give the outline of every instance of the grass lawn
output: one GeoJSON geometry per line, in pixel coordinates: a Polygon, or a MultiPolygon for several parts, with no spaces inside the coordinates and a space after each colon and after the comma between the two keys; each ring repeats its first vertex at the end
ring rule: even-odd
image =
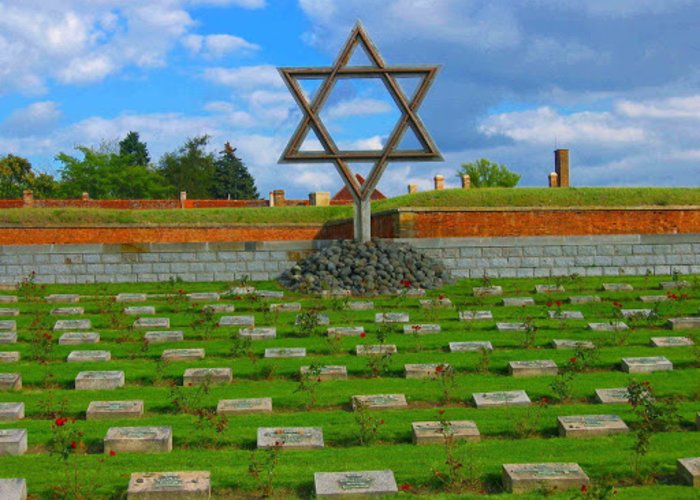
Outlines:
{"type": "MultiPolygon", "coordinates": [[[[595,484],[614,483],[617,498],[697,498],[698,490],[682,484],[675,475],[676,459],[700,455],[700,433],[695,424],[700,407],[700,331],[672,331],[665,327],[667,318],[698,315],[700,304],[700,278],[690,276],[691,288],[675,291],[679,299],[653,304],[641,303],[640,295],[665,295],[658,285],[670,277],[578,278],[564,282],[565,292],[537,295],[533,287],[548,280],[494,279],[505,290],[502,297],[475,297],[471,291],[481,280],[464,280],[428,293],[428,298],[449,297],[453,308],[421,307],[419,299],[403,295],[375,298],[373,311],[348,311],[344,299],[327,300],[285,292],[284,299],[271,301],[233,295],[224,296],[218,303],[234,305],[236,312],[210,315],[202,313],[202,304],[190,304],[184,292],[225,292],[232,283],[185,283],[27,286],[15,293],[20,296],[18,304],[1,304],[1,308],[20,308],[21,316],[0,318],[17,321],[18,343],[2,345],[2,351],[20,351],[21,361],[2,365],[0,372],[22,374],[24,389],[0,392],[0,402],[25,402],[25,420],[0,424],[1,429],[28,429],[29,449],[25,455],[0,458],[0,477],[25,477],[32,498],[52,498],[53,488],[62,486],[77,471],[78,482],[89,498],[124,498],[130,472],[205,470],[212,472],[213,498],[256,498],[261,485],[247,472],[253,456],[264,459],[267,453],[255,451],[257,427],[314,426],[323,428],[325,449],[305,451],[282,450],[272,479],[276,498],[312,498],[314,472],[392,469],[399,485],[410,485],[410,493],[435,498],[469,498],[503,494],[499,475],[503,463],[578,462],[595,484]],[[639,422],[629,404],[595,404],[594,389],[624,387],[632,379],[650,381],[659,402],[675,402],[680,419],[674,428],[652,435],[649,453],[642,460],[642,484],[633,473],[634,432],[605,437],[578,439],[558,436],[556,418],[565,415],[616,414],[634,430],[639,422]],[[411,422],[438,419],[443,409],[442,419],[475,421],[481,434],[481,442],[459,445],[456,451],[473,486],[453,492],[437,479],[435,472],[446,472],[446,449],[442,444],[419,446],[412,443],[411,422]],[[553,376],[514,378],[507,372],[508,361],[549,359],[564,367],[576,351],[552,349],[552,339],[591,340],[598,346],[588,368],[574,377],[570,397],[560,401],[552,388],[553,376]],[[174,450],[169,453],[104,455],[102,441],[109,427],[136,425],[172,426],[174,450]],[[409,408],[368,412],[382,422],[372,445],[360,445],[358,423],[349,403],[353,395],[405,393],[409,408]],[[123,314],[124,306],[155,305],[157,317],[170,317],[171,329],[184,331],[184,342],[149,345],[143,342],[143,331],[129,328],[136,317],[123,314]],[[323,326],[305,330],[294,325],[297,312],[270,313],[269,303],[301,302],[302,311],[328,314],[331,326],[363,326],[368,335],[329,340],[323,326]],[[143,399],[146,413],[139,419],[85,420],[85,411],[90,401],[143,399]],[[66,425],[81,431],[86,453],[71,454],[67,469],[58,455],[50,453],[54,419],[59,415],[76,419],[66,425]],[[247,343],[236,341],[238,329],[214,326],[221,315],[253,315],[257,326],[275,326],[277,339],[247,343]],[[302,365],[346,365],[349,379],[312,383],[318,400],[308,409],[309,393],[299,389],[298,371],[302,365]],[[101,334],[100,344],[57,345],[58,332],[50,331],[57,319],[91,319],[92,330],[101,334]],[[223,423],[213,412],[220,399],[272,397],[273,413],[231,416],[223,423]],[[124,370],[127,384],[118,390],[73,390],[76,373],[86,370],[124,370]],[[231,367],[234,382],[202,389],[181,386],[183,373],[189,367],[231,367]],[[533,406],[478,409],[472,404],[472,393],[525,389],[533,406]],[[368,358],[354,355],[356,344],[377,344],[381,335],[398,350],[378,377],[373,377],[368,358]],[[443,330],[437,334],[403,334],[401,325],[382,326],[374,322],[375,312],[409,312],[411,323],[438,323],[443,330]],[[674,371],[631,376],[619,368],[623,357],[665,356],[674,363],[674,371]],[[624,332],[592,332],[587,323],[617,320],[616,300],[626,309],[653,308],[654,317],[626,319],[631,329],[624,332]],[[404,379],[406,363],[449,363],[455,370],[454,381],[404,379]],[[205,348],[204,360],[163,363],[159,355],[168,348],[205,348]],[[491,341],[493,353],[449,353],[448,341],[491,341]],[[71,350],[110,350],[110,362],[66,363],[71,350]],[[655,348],[650,345],[651,336],[695,336],[696,347],[655,348]],[[305,347],[306,358],[264,359],[264,349],[272,347],[305,347]],[[496,322],[525,322],[536,327],[527,347],[525,333],[496,331],[496,322]],[[53,293],[81,293],[80,304],[47,304],[43,297],[53,293]],[[116,303],[112,298],[119,292],[152,293],[144,304],[116,303]],[[494,320],[459,321],[458,310],[491,310],[494,320]],[[581,311],[584,320],[551,320],[547,312],[557,310],[557,300],[563,310],[581,311]],[[634,285],[634,292],[602,292],[602,282],[625,282],[634,285]],[[503,297],[534,297],[535,306],[503,307],[503,297]],[[50,316],[54,307],[83,306],[84,316],[50,316]],[[568,303],[569,296],[598,295],[602,302],[582,305],[568,303]],[[173,400],[187,403],[204,417],[178,411],[173,400]],[[53,337],[49,348],[38,348],[38,340],[50,333],[53,337]],[[48,355],[48,362],[38,362],[37,355],[48,355]]],[[[259,289],[278,289],[274,282],[252,283],[259,289]]],[[[576,492],[551,492],[554,498],[571,498],[576,492]]]]}

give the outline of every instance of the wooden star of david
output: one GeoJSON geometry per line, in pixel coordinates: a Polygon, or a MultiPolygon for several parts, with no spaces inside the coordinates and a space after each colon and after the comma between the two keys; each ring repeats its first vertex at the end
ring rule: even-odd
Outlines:
{"type": "Polygon", "coordinates": [[[280,159],[280,163],[303,162],[333,162],[356,200],[367,200],[376,186],[389,161],[433,161],[443,159],[417,114],[417,110],[424,98],[440,66],[387,66],[361,24],[357,22],[333,67],[303,68],[277,68],[303,113],[302,119],[280,159]],[[332,138],[319,116],[321,110],[336,82],[339,78],[380,78],[402,114],[381,151],[358,151],[340,150],[332,138]],[[366,180],[361,184],[348,165],[350,161],[375,163],[366,180]],[[408,127],[412,129],[421,146],[420,150],[399,150],[398,147],[408,127]],[[313,98],[307,99],[299,83],[303,79],[324,79],[313,98]],[[310,130],[314,131],[324,151],[299,151],[310,130]],[[364,50],[371,64],[367,66],[348,66],[352,53],[359,46],[364,50]],[[419,82],[411,98],[406,96],[396,78],[418,78],[419,82]]]}

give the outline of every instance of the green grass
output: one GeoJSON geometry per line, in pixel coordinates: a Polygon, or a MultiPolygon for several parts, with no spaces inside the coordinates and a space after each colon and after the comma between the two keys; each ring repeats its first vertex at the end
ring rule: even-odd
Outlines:
{"type": "MultiPolygon", "coordinates": [[[[460,450],[475,463],[486,492],[500,495],[500,468],[503,463],[563,461],[578,462],[596,483],[607,478],[615,482],[619,498],[696,498],[697,491],[680,483],[674,475],[676,458],[695,456],[700,448],[700,434],[695,427],[695,416],[700,410],[700,348],[654,348],[649,345],[650,336],[683,335],[663,328],[666,318],[699,314],[700,287],[687,289],[688,299],[659,304],[658,318],[633,322],[629,335],[586,331],[587,322],[612,320],[615,299],[628,308],[650,307],[639,302],[639,295],[662,294],[657,285],[668,277],[630,277],[604,280],[629,282],[636,288],[633,292],[600,292],[601,279],[582,278],[566,283],[567,292],[553,295],[533,294],[534,285],[547,280],[496,280],[507,297],[531,295],[537,304],[523,308],[502,307],[498,297],[475,299],[470,290],[480,282],[465,279],[428,295],[446,294],[456,306],[449,309],[422,309],[416,298],[396,297],[375,298],[375,311],[348,312],[340,302],[287,293],[284,301],[300,301],[303,309],[321,308],[335,326],[364,325],[368,338],[344,338],[336,352],[323,335],[306,335],[293,325],[296,313],[269,313],[265,302],[230,296],[221,301],[235,305],[236,314],[254,315],[259,326],[277,326],[277,340],[253,343],[251,357],[232,357],[230,352],[236,329],[213,328],[209,334],[191,325],[201,315],[201,306],[170,298],[150,298],[146,304],[156,306],[157,315],[171,318],[171,328],[184,331],[185,342],[144,346],[141,332],[132,332],[126,327],[135,319],[121,314],[122,305],[108,299],[118,292],[171,293],[182,287],[186,291],[224,291],[231,285],[219,283],[73,285],[49,285],[31,294],[80,293],[85,315],[101,335],[100,345],[54,346],[49,364],[32,361],[31,340],[58,317],[46,315],[55,306],[26,296],[16,306],[23,312],[17,319],[19,343],[1,347],[22,352],[20,363],[3,365],[1,371],[22,373],[24,388],[16,392],[0,392],[0,401],[25,401],[25,421],[0,424],[1,428],[28,428],[29,452],[24,456],[0,458],[0,477],[25,477],[35,498],[51,498],[51,487],[62,483],[65,474],[60,460],[47,452],[52,435],[52,420],[41,413],[49,400],[66,400],[65,416],[76,418],[89,454],[72,457],[80,472],[81,484],[95,483],[90,498],[123,498],[131,471],[210,470],[215,498],[255,497],[256,483],[247,471],[255,445],[256,428],[263,426],[322,426],[326,448],[313,451],[282,451],[274,482],[279,498],[311,498],[314,471],[392,469],[399,484],[408,483],[417,493],[434,498],[466,498],[481,496],[477,490],[451,494],[438,485],[432,471],[444,469],[445,451],[442,445],[418,446],[411,444],[411,421],[435,420],[441,408],[446,418],[475,420],[483,440],[460,450]],[[636,485],[631,471],[633,434],[587,439],[560,438],[556,428],[556,416],[614,412],[634,428],[637,421],[629,405],[597,405],[592,401],[595,388],[624,387],[632,377],[619,369],[621,357],[666,355],[674,364],[674,371],[634,376],[651,382],[659,399],[676,401],[681,419],[678,429],[654,435],[642,468],[650,483],[636,485]],[[588,339],[599,344],[599,357],[589,371],[577,376],[570,401],[517,408],[476,409],[470,402],[473,392],[524,389],[534,402],[555,398],[550,386],[553,377],[513,378],[506,373],[508,360],[551,359],[562,365],[573,355],[573,350],[554,350],[549,346],[553,338],[588,339]],[[176,412],[172,404],[173,390],[195,392],[194,388],[181,388],[184,369],[191,367],[232,367],[235,382],[225,386],[213,386],[199,401],[204,408],[215,409],[218,399],[273,397],[273,414],[229,417],[229,428],[220,434],[198,426],[196,417],[176,412]],[[406,311],[415,323],[441,323],[443,332],[433,335],[403,335],[397,325],[388,335],[387,342],[398,347],[387,374],[371,379],[366,359],[353,355],[357,343],[376,344],[378,328],[373,319],[376,311],[406,311]],[[113,458],[102,455],[102,440],[109,426],[168,425],[173,427],[174,450],[167,454],[119,454],[113,458]],[[404,393],[409,401],[408,409],[371,412],[385,421],[373,446],[359,446],[354,412],[348,408],[352,394],[404,393]],[[299,367],[313,363],[347,365],[349,379],[320,383],[317,406],[306,412],[304,393],[297,392],[299,367]],[[85,409],[92,400],[144,399],[146,412],[140,420],[85,421],[85,409]],[[403,379],[404,363],[449,362],[456,370],[456,391],[445,401],[438,381],[403,379]],[[126,387],[113,391],[76,391],[71,387],[78,371],[100,369],[125,370],[126,387]],[[563,310],[581,310],[586,320],[549,320],[547,301],[592,294],[602,296],[602,303],[583,305],[563,304],[563,310]],[[494,346],[488,373],[478,373],[478,353],[448,353],[448,341],[490,340],[494,346]],[[496,321],[520,321],[529,316],[538,328],[533,348],[523,348],[523,333],[497,332],[496,321]],[[158,363],[162,350],[177,347],[205,347],[206,359],[195,362],[158,363]],[[64,363],[70,350],[109,349],[113,360],[107,363],[64,363]],[[261,358],[265,347],[306,347],[307,358],[271,360],[261,358]],[[457,310],[493,310],[494,321],[458,322],[457,310]],[[515,432],[516,424],[526,423],[533,429],[526,437],[515,432]]],[[[255,283],[259,289],[276,289],[275,282],[255,283]]],[[[560,493],[556,498],[571,498],[570,493],[560,493]]],[[[687,277],[696,286],[698,278],[687,277]]]]}

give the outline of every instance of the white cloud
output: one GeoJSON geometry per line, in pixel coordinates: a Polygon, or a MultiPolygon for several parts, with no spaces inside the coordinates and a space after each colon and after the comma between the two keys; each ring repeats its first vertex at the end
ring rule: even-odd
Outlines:
{"type": "Polygon", "coordinates": [[[256,66],[245,66],[234,68],[225,68],[221,67],[207,68],[204,73],[205,79],[217,84],[227,86],[239,90],[254,90],[260,87],[284,87],[284,84],[276,68],[271,65],[258,65],[256,66]]]}
{"type": "Polygon", "coordinates": [[[14,111],[0,124],[0,134],[7,135],[13,137],[22,137],[46,132],[54,127],[62,115],[57,103],[52,101],[40,101],[14,111]]]}
{"type": "Polygon", "coordinates": [[[243,53],[259,50],[259,46],[236,36],[224,34],[205,35],[205,36],[192,34],[185,36],[182,40],[182,44],[194,55],[201,55],[206,58],[211,59],[220,58],[227,54],[234,52],[243,53]]]}
{"type": "Polygon", "coordinates": [[[342,101],[328,109],[327,116],[335,119],[353,116],[364,116],[388,113],[393,110],[392,106],[384,100],[358,98],[356,99],[346,100],[342,101]]]}
{"type": "Polygon", "coordinates": [[[266,0],[189,0],[188,3],[196,5],[200,4],[218,6],[234,6],[249,9],[259,9],[263,8],[267,6],[266,0]]]}
{"type": "Polygon", "coordinates": [[[693,95],[684,97],[674,97],[658,100],[638,102],[623,100],[617,103],[615,107],[618,112],[631,118],[674,119],[690,119],[700,121],[700,95],[693,95]]]}

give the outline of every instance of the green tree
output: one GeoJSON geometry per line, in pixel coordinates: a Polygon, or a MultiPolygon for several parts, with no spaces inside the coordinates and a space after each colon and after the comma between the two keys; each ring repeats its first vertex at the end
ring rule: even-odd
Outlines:
{"type": "Polygon", "coordinates": [[[166,153],[159,161],[159,171],[172,187],[172,195],[185,190],[191,199],[206,199],[211,198],[213,194],[212,189],[214,180],[215,164],[215,159],[213,154],[203,151],[209,140],[208,134],[188,139],[182,147],[174,152],[166,153]]]}
{"type": "Polygon", "coordinates": [[[119,154],[122,156],[129,156],[129,165],[135,165],[148,166],[150,162],[150,158],[146,143],[140,141],[139,134],[138,132],[130,131],[123,140],[119,142],[119,154]]]}
{"type": "Polygon", "coordinates": [[[58,196],[60,189],[60,184],[52,175],[45,173],[40,173],[34,177],[31,187],[35,198],[50,199],[58,196]]]}
{"type": "Polygon", "coordinates": [[[21,198],[23,190],[30,189],[35,176],[32,170],[31,163],[26,159],[19,156],[9,154],[0,158],[0,198],[5,199],[14,199],[21,198]]]}
{"type": "Polygon", "coordinates": [[[504,165],[500,165],[493,163],[486,159],[482,158],[477,161],[463,164],[458,171],[457,176],[460,177],[466,174],[470,176],[471,186],[476,188],[485,187],[515,187],[522,176],[511,171],[504,165]]]}
{"type": "Polygon", "coordinates": [[[216,160],[215,165],[213,192],[215,198],[224,199],[228,198],[239,200],[258,199],[259,195],[253,178],[244,164],[241,159],[235,156],[236,149],[231,147],[230,143],[226,142],[224,149],[216,160]]]}

